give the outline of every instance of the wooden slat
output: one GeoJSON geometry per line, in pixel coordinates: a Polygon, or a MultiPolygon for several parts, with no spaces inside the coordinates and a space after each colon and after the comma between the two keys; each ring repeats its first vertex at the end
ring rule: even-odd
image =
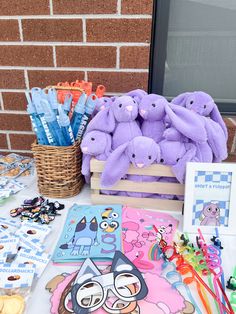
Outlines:
{"type": "MultiPolygon", "coordinates": [[[[128,174],[144,175],[155,176],[174,177],[175,177],[171,169],[171,167],[163,165],[155,164],[153,164],[146,168],[135,168],[132,164],[129,169],[128,174]]],[[[104,161],[99,161],[93,158],[90,163],[90,168],[91,172],[96,172],[100,173],[103,171],[105,163],[104,161]]]]}
{"type": "MultiPolygon", "coordinates": [[[[118,182],[112,187],[107,190],[118,191],[139,192],[155,193],[160,194],[184,195],[184,185],[182,184],[177,183],[159,182],[136,182],[128,180],[121,180],[118,182]]],[[[100,179],[96,177],[93,175],[91,179],[91,188],[95,190],[100,190],[101,188],[100,179]]]]}
{"type": "Polygon", "coordinates": [[[168,210],[181,212],[182,211],[183,203],[182,201],[174,200],[155,199],[151,198],[143,198],[125,197],[121,196],[103,195],[91,194],[91,200],[93,204],[118,204],[132,206],[139,208],[146,208],[162,210],[168,210]]]}

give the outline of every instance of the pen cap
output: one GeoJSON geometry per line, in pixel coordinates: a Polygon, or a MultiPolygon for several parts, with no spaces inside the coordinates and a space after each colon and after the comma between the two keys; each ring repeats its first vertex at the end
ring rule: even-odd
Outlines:
{"type": "Polygon", "coordinates": [[[76,105],[75,106],[74,111],[77,113],[84,114],[85,110],[85,105],[86,99],[87,97],[85,93],[82,93],[76,105]]]}
{"type": "Polygon", "coordinates": [[[97,102],[97,98],[95,94],[93,94],[89,96],[86,103],[86,109],[85,107],[86,114],[87,112],[90,116],[92,114],[95,108],[97,102]]]}
{"type": "Polygon", "coordinates": [[[53,88],[49,88],[48,91],[48,99],[52,109],[55,110],[57,110],[58,109],[57,94],[56,90],[53,88]]]}
{"type": "Polygon", "coordinates": [[[70,125],[70,121],[69,117],[65,113],[61,105],[60,107],[59,105],[58,109],[59,113],[58,122],[61,127],[69,126],[70,125]]]}
{"type": "Polygon", "coordinates": [[[42,101],[40,102],[43,109],[44,115],[46,122],[52,122],[56,120],[56,119],[55,115],[50,106],[48,101],[43,99],[44,100],[40,100],[42,101]]]}
{"type": "Polygon", "coordinates": [[[63,109],[68,112],[70,111],[71,107],[72,100],[73,96],[71,93],[67,93],[65,96],[64,100],[63,109]]]}
{"type": "Polygon", "coordinates": [[[31,89],[31,93],[33,105],[35,106],[37,114],[41,114],[45,112],[44,111],[43,107],[41,103],[42,97],[42,90],[39,88],[36,87],[31,89]]]}
{"type": "Polygon", "coordinates": [[[36,110],[32,103],[28,103],[27,108],[27,113],[30,115],[36,113],[36,110]]]}

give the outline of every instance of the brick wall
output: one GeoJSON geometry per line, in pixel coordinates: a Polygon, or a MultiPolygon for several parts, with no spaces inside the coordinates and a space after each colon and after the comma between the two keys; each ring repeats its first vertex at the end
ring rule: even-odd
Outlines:
{"type": "Polygon", "coordinates": [[[29,119],[26,113],[26,103],[24,91],[35,86],[42,87],[62,81],[73,81],[78,78],[92,81],[95,85],[102,83],[107,87],[108,94],[117,94],[137,87],[147,89],[149,49],[151,25],[152,0],[41,0],[37,1],[29,0],[0,0],[0,7],[0,135],[0,154],[11,151],[18,152],[29,152],[31,143],[34,139],[29,119]]]}

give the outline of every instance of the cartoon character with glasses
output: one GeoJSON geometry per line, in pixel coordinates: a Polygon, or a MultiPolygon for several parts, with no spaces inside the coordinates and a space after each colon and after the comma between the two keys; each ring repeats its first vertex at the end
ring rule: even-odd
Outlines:
{"type": "MultiPolygon", "coordinates": [[[[77,314],[86,314],[94,311],[102,307],[106,311],[109,313],[131,313],[137,306],[137,300],[143,299],[147,296],[148,290],[147,286],[141,273],[130,261],[126,256],[119,251],[116,251],[111,267],[111,271],[103,275],[92,261],[91,259],[86,259],[79,271],[74,281],[70,294],[68,294],[68,298],[71,298],[73,312],[77,314]]],[[[65,299],[65,304],[67,304],[67,296],[65,299]]]]}

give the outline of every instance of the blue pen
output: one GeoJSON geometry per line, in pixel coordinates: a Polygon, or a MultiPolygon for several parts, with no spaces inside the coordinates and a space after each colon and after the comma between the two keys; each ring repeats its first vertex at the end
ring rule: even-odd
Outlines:
{"type": "MultiPolygon", "coordinates": [[[[48,126],[45,119],[43,106],[42,106],[41,102],[42,100],[42,96],[41,89],[37,88],[33,88],[31,89],[32,101],[36,109],[37,114],[41,121],[41,123],[45,131],[49,145],[56,145],[48,126]]],[[[47,106],[49,107],[49,105],[47,101],[45,100],[43,101],[47,102],[47,106]]]]}
{"type": "Polygon", "coordinates": [[[87,97],[85,93],[82,93],[76,105],[75,106],[73,114],[71,121],[71,125],[73,133],[74,138],[76,139],[81,122],[83,115],[85,112],[85,105],[86,99],[87,97]]]}
{"type": "Polygon", "coordinates": [[[77,139],[81,140],[85,131],[90,118],[95,108],[97,102],[97,98],[95,94],[93,94],[89,96],[86,103],[85,112],[82,118],[81,122],[76,138],[77,139]]]}
{"type": "Polygon", "coordinates": [[[26,97],[28,102],[27,109],[28,114],[29,114],[34,131],[36,135],[38,144],[44,145],[48,145],[49,143],[44,129],[41,121],[40,118],[36,112],[36,110],[31,100],[30,96],[28,92],[25,92],[26,97]]]}
{"type": "Polygon", "coordinates": [[[58,122],[61,128],[62,133],[67,145],[68,146],[73,145],[73,144],[75,141],[73,135],[72,129],[70,124],[70,120],[69,118],[62,108],[62,106],[60,106],[58,107],[59,115],[58,122]]]}
{"type": "Polygon", "coordinates": [[[71,108],[72,98],[73,100],[73,95],[70,93],[66,94],[65,97],[63,107],[64,110],[67,115],[69,114],[71,108]]]}
{"type": "Polygon", "coordinates": [[[58,108],[57,93],[55,89],[53,88],[49,88],[48,91],[48,100],[52,109],[56,116],[57,114],[58,116],[58,108]]]}
{"type": "Polygon", "coordinates": [[[41,100],[41,103],[43,107],[45,115],[45,119],[47,123],[48,127],[53,139],[54,143],[54,144],[51,145],[58,146],[67,146],[66,140],[65,140],[60,127],[57,120],[56,116],[52,110],[49,104],[46,100],[41,100]]]}

